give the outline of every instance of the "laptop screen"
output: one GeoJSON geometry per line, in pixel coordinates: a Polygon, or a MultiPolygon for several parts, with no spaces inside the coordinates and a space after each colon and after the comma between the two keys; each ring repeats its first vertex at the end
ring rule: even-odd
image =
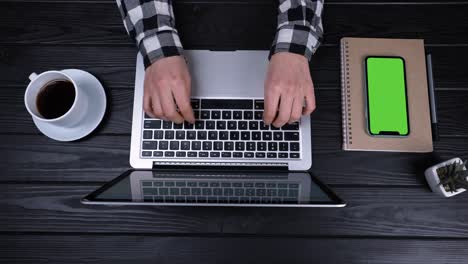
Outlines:
{"type": "Polygon", "coordinates": [[[199,171],[169,171],[133,170],[127,172],[84,198],[83,203],[113,204],[111,203],[126,204],[169,205],[232,206],[320,206],[336,206],[344,204],[335,194],[307,172],[280,172],[268,171],[257,172],[199,171]]]}

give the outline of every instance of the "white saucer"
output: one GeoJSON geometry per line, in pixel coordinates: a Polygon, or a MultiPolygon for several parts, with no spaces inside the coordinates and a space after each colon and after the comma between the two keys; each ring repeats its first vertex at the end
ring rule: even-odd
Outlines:
{"type": "Polygon", "coordinates": [[[99,124],[102,120],[104,116],[106,108],[106,97],[104,89],[98,79],[91,74],[85,71],[74,69],[69,69],[61,71],[73,77],[73,80],[78,83],[84,88],[83,91],[87,92],[89,100],[87,112],[84,117],[83,120],[73,127],[62,127],[40,121],[33,118],[34,123],[42,133],[48,137],[58,141],[72,141],[77,140],[86,136],[96,129],[99,124]]]}

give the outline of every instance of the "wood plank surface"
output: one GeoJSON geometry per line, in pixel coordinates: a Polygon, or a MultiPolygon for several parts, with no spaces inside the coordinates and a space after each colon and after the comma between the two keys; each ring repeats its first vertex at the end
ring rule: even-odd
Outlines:
{"type": "Polygon", "coordinates": [[[350,187],[334,187],[335,191],[347,201],[348,207],[335,209],[327,208],[296,209],[290,208],[222,208],[182,207],[109,206],[81,205],[79,199],[99,186],[90,184],[82,185],[74,184],[0,184],[0,206],[2,213],[0,220],[0,232],[48,232],[115,233],[124,234],[128,233],[151,234],[188,233],[205,235],[220,234],[312,236],[367,236],[468,238],[468,211],[466,207],[468,196],[458,196],[451,199],[445,199],[432,194],[428,187],[400,188],[376,187],[372,188],[350,187]]]}
{"type": "Polygon", "coordinates": [[[466,248],[467,240],[451,240],[435,239],[419,240],[413,239],[357,238],[332,238],[328,239],[316,238],[303,238],[299,239],[275,237],[246,238],[242,237],[174,237],[128,236],[46,235],[28,235],[24,236],[0,235],[0,262],[13,263],[110,263],[114,264],[125,263],[201,263],[315,263],[382,264],[397,263],[428,264],[461,264],[468,256],[466,248]]]}
{"type": "MultiPolygon", "coordinates": [[[[325,43],[337,43],[342,36],[392,37],[411,38],[424,38],[429,44],[467,44],[468,18],[466,14],[468,5],[462,4],[451,5],[429,4],[421,4],[413,6],[399,4],[391,5],[357,5],[348,3],[327,5],[324,10],[324,22],[326,34],[325,43]]],[[[127,45],[131,42],[125,35],[121,19],[115,2],[104,3],[100,2],[92,4],[93,12],[89,12],[90,2],[81,3],[64,1],[60,4],[52,3],[1,3],[0,9],[8,11],[0,19],[0,29],[4,33],[0,43],[45,44],[66,44],[95,45],[108,44],[127,45]],[[22,14],[22,19],[17,19],[17,14],[22,14]]],[[[219,3],[214,1],[189,3],[175,1],[174,5],[177,27],[186,48],[208,48],[216,47],[246,49],[263,49],[269,47],[274,36],[276,25],[277,1],[268,1],[243,3],[227,2],[219,3]]]]}
{"type": "MultiPolygon", "coordinates": [[[[2,171],[0,182],[54,181],[65,182],[85,181],[98,182],[108,181],[117,176],[129,168],[129,158],[130,136],[101,136],[92,134],[87,138],[77,142],[64,143],[51,140],[41,135],[26,135],[22,136],[4,135],[0,137],[0,171],[2,171]]],[[[441,161],[457,156],[468,159],[468,141],[456,138],[445,138],[441,141],[435,143],[435,152],[423,154],[406,153],[362,152],[341,151],[341,137],[321,137],[313,136],[313,166],[311,171],[321,178],[328,184],[338,185],[389,186],[398,186],[405,185],[422,186],[426,185],[423,173],[425,169],[441,161]]]]}

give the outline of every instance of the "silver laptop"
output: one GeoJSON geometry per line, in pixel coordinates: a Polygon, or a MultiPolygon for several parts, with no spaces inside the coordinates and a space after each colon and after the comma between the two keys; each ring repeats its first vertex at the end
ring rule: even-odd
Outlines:
{"type": "Polygon", "coordinates": [[[115,180],[86,197],[82,202],[89,203],[110,203],[166,205],[186,205],[283,206],[344,206],[344,202],[340,199],[328,188],[307,172],[312,164],[311,131],[310,116],[303,116],[299,122],[278,128],[263,124],[263,103],[264,83],[268,62],[268,51],[229,51],[186,50],[185,54],[192,79],[192,105],[196,120],[195,124],[184,123],[180,125],[167,121],[150,118],[143,112],[143,95],[144,69],[142,57],[138,54],[137,61],[130,158],[130,165],[136,169],[125,173],[115,180]]]}

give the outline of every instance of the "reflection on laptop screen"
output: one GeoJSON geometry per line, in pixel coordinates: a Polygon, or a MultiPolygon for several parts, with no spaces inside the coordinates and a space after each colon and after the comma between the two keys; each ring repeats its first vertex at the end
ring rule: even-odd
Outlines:
{"type": "Polygon", "coordinates": [[[172,204],[291,204],[328,203],[332,202],[331,198],[313,181],[308,173],[294,172],[193,172],[156,171],[132,171],[129,175],[119,180],[96,196],[95,200],[102,201],[149,203],[172,204]]]}

